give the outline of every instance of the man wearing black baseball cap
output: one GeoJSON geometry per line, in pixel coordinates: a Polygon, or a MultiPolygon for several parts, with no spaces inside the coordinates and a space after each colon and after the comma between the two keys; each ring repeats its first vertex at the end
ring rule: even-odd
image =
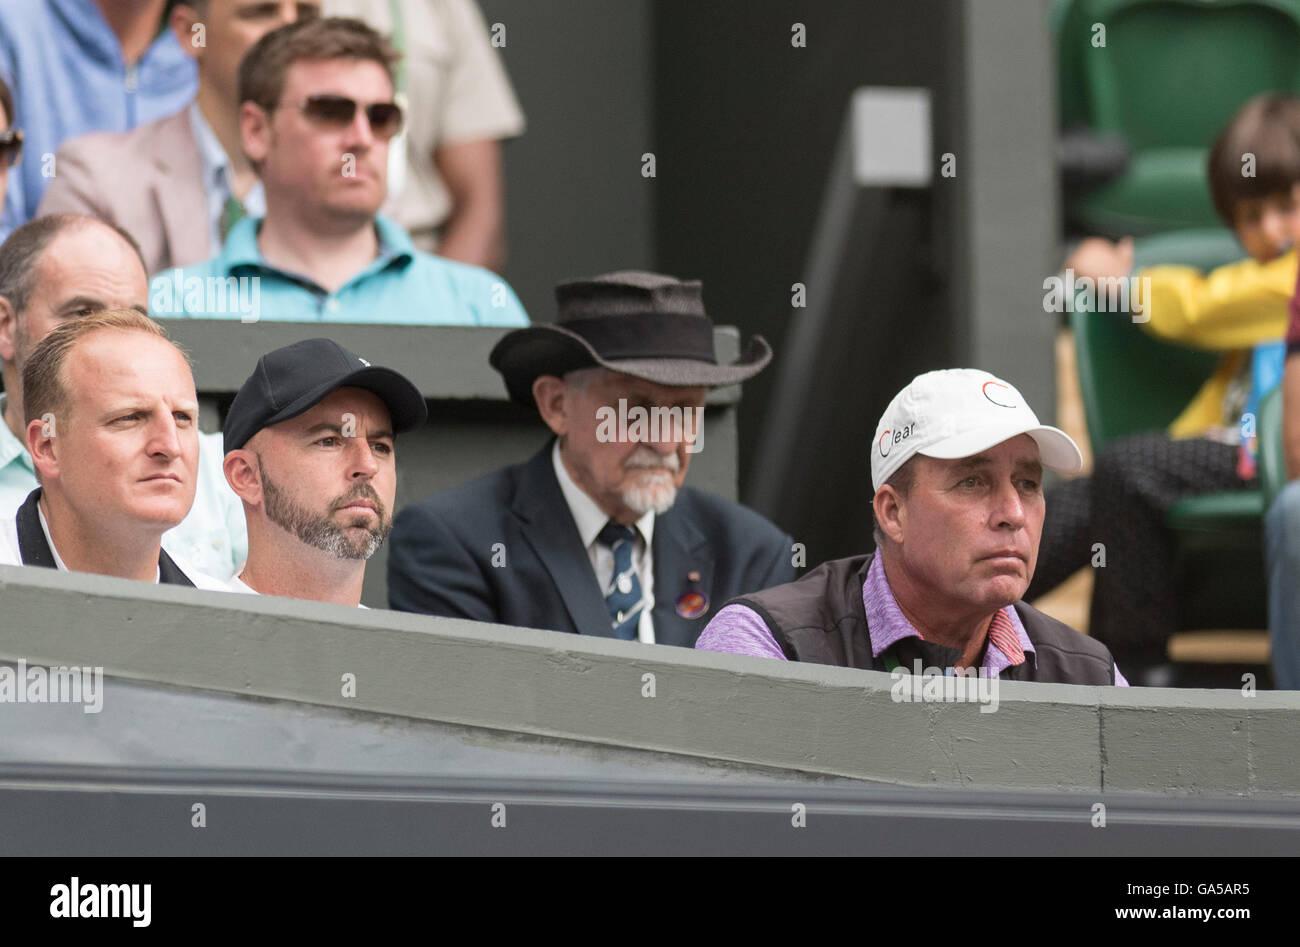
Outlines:
{"type": "Polygon", "coordinates": [[[415,385],[394,370],[375,366],[329,339],[304,340],[265,354],[233,400],[223,429],[226,479],[243,502],[248,527],[249,555],[241,573],[230,581],[231,590],[314,600],[352,606],[359,606],[366,563],[391,531],[396,482],[394,443],[396,434],[420,427],[428,417],[425,402],[415,385]]]}
{"type": "Polygon", "coordinates": [[[558,322],[510,332],[499,341],[489,357],[513,400],[536,408],[555,436],[534,458],[405,507],[396,523],[389,560],[389,601],[395,609],[661,644],[691,647],[711,616],[728,597],[790,581],[794,575],[791,538],[755,512],[726,499],[683,485],[691,457],[702,445],[700,425],[709,388],[738,383],[760,371],[772,357],[768,344],[756,336],[737,362],[719,365],[713,348],[714,326],[704,307],[700,282],[627,270],[564,283],[557,287],[558,322]]]}

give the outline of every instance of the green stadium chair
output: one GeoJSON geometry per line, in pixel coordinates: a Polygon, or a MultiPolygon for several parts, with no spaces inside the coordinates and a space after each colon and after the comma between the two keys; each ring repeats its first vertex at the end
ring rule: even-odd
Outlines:
{"type": "Polygon", "coordinates": [[[1282,393],[1280,385],[1262,399],[1258,410],[1257,421],[1258,448],[1257,463],[1263,497],[1263,506],[1266,511],[1287,482],[1282,427],[1282,393]]]}
{"type": "Polygon", "coordinates": [[[1206,272],[1240,260],[1248,256],[1231,231],[1224,227],[1181,230],[1136,237],[1134,248],[1134,271],[1161,264],[1177,264],[1191,266],[1206,272]]]}
{"type": "MultiPolygon", "coordinates": [[[[1075,337],[1080,386],[1092,448],[1096,454],[1118,436],[1168,427],[1213,371],[1218,355],[1159,341],[1123,315],[1074,311],[1069,318],[1075,337]]],[[[1186,630],[1266,628],[1267,597],[1262,548],[1262,519],[1266,502],[1262,489],[1207,494],[1181,499],[1168,513],[1165,521],[1172,535],[1181,608],[1177,626],[1186,630]]]]}
{"type": "Polygon", "coordinates": [[[1217,133],[1246,99],[1265,91],[1300,91],[1300,0],[1065,0],[1052,12],[1057,31],[1059,97],[1062,127],[1087,126],[1097,133],[1121,135],[1133,151],[1129,166],[1110,182],[1072,202],[1069,216],[1088,231],[1116,236],[1211,226],[1219,222],[1210,202],[1205,172],[1207,150],[1217,133]],[[1105,47],[1093,46],[1096,23],[1105,26],[1105,47]]]}

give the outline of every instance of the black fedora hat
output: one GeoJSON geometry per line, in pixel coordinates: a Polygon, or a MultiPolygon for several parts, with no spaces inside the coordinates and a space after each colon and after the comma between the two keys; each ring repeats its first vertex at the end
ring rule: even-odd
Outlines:
{"type": "Polygon", "coordinates": [[[490,353],[490,365],[503,375],[511,399],[532,406],[532,384],[539,375],[561,375],[574,370],[597,366],[663,385],[713,387],[738,383],[760,372],[772,358],[771,348],[761,336],[753,337],[739,360],[729,365],[718,365],[713,344],[713,323],[704,309],[701,283],[642,271],[621,271],[562,283],[557,286],[558,320],[553,324],[543,324],[512,331],[500,340],[490,353]]]}

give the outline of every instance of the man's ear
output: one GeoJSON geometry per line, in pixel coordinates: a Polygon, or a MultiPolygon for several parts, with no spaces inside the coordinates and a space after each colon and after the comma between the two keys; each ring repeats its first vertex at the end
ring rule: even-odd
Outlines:
{"type": "Polygon", "coordinates": [[[241,103],[239,113],[242,148],[252,164],[257,165],[264,161],[269,151],[271,131],[270,127],[271,117],[262,107],[251,101],[241,103]]]}
{"type": "Polygon", "coordinates": [[[41,477],[42,483],[59,478],[59,466],[57,437],[58,433],[58,420],[50,413],[41,418],[34,418],[29,422],[25,431],[25,438],[27,449],[32,458],[34,466],[41,477]]]}
{"type": "Polygon", "coordinates": [[[557,436],[563,437],[567,432],[566,398],[568,397],[568,386],[561,378],[551,375],[541,375],[533,382],[532,391],[534,399],[543,420],[557,436]]]}
{"type": "Polygon", "coordinates": [[[15,338],[17,330],[17,315],[8,297],[0,296],[0,362],[13,365],[15,357],[15,338]]]}
{"type": "Polygon", "coordinates": [[[174,6],[168,19],[168,26],[185,53],[193,59],[199,59],[207,44],[206,25],[201,22],[196,10],[187,3],[181,2],[174,6]]]}
{"type": "Polygon", "coordinates": [[[252,451],[245,449],[235,449],[226,454],[223,463],[223,472],[230,487],[243,502],[255,507],[262,503],[263,495],[262,480],[256,456],[252,451]]]}
{"type": "Polygon", "coordinates": [[[905,513],[901,496],[895,488],[888,484],[883,484],[873,497],[873,508],[876,521],[882,531],[892,542],[902,544],[905,532],[905,513]]]}

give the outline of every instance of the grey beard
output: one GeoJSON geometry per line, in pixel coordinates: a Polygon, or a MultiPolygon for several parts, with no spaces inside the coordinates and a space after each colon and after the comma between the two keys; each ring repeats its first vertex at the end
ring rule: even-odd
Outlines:
{"type": "Polygon", "coordinates": [[[652,510],[657,514],[662,514],[674,505],[677,490],[670,481],[665,484],[650,486],[636,486],[625,489],[620,496],[624,505],[639,515],[644,515],[652,510]]]}
{"type": "Polygon", "coordinates": [[[261,475],[267,518],[309,546],[325,552],[334,558],[353,560],[368,560],[388,537],[392,527],[382,503],[369,483],[362,483],[347,494],[335,500],[331,507],[356,499],[368,499],[375,503],[378,522],[376,526],[368,528],[366,536],[358,541],[352,540],[344,529],[326,515],[317,514],[295,503],[267,477],[259,459],[259,468],[261,475]]]}

